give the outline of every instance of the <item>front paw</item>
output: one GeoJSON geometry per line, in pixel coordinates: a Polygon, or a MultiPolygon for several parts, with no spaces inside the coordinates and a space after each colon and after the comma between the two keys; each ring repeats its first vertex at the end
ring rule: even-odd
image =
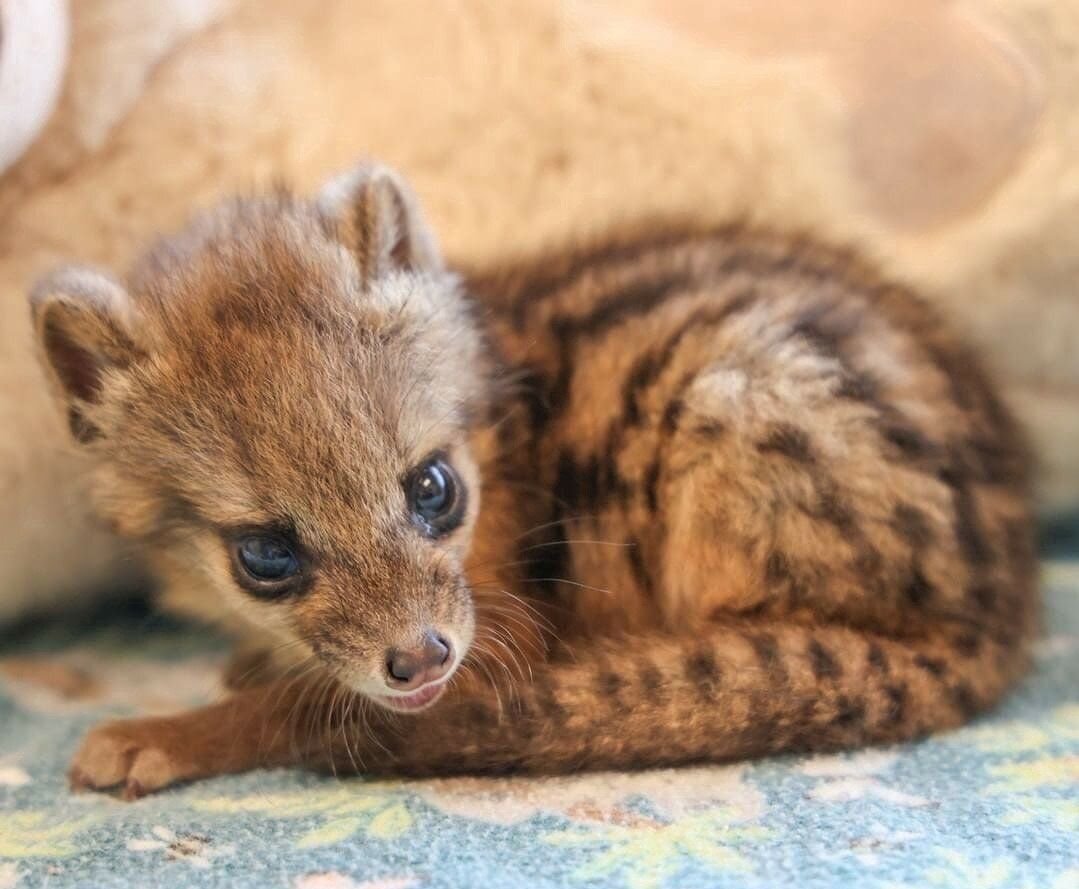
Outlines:
{"type": "Polygon", "coordinates": [[[117,789],[122,799],[131,801],[191,776],[193,770],[180,752],[183,739],[162,719],[135,719],[107,723],[94,728],[86,737],[73,759],[69,774],[71,788],[76,791],[117,789]]]}

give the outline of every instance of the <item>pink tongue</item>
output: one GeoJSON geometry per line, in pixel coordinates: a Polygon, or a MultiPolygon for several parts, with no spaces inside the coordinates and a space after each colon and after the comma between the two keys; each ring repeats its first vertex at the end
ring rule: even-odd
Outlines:
{"type": "Polygon", "coordinates": [[[433,685],[424,688],[411,695],[397,699],[398,703],[408,706],[417,706],[427,702],[437,695],[440,689],[439,685],[433,685]]]}

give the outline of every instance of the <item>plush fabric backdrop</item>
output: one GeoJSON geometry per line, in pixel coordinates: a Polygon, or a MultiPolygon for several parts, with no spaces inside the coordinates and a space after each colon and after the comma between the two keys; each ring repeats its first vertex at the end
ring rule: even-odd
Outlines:
{"type": "Polygon", "coordinates": [[[1079,4],[1054,0],[864,0],[856,5],[809,0],[747,4],[737,0],[335,0],[81,0],[72,6],[71,58],[56,114],[23,158],[0,176],[0,518],[0,621],[34,601],[116,584],[123,555],[86,517],[79,459],[70,452],[33,360],[24,301],[27,286],[44,268],[71,257],[122,267],[144,241],[222,194],[284,177],[307,189],[362,155],[378,155],[412,177],[451,256],[472,261],[518,252],[648,215],[667,214],[713,220],[738,215],[860,243],[895,273],[921,284],[990,355],[1039,444],[1047,510],[1079,502],[1079,149],[1079,4]]]}

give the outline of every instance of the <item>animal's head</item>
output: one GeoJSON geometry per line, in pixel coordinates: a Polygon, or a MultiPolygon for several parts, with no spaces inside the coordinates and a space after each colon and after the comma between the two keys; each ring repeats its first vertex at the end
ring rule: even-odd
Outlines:
{"type": "Polygon", "coordinates": [[[41,355],[77,443],[97,453],[97,495],[104,514],[121,533],[141,540],[174,584],[209,588],[226,611],[240,614],[298,655],[318,658],[349,686],[394,709],[417,709],[434,699],[473,641],[474,607],[462,570],[481,494],[478,468],[469,447],[470,433],[486,416],[490,373],[480,335],[405,185],[385,168],[363,167],[330,183],[314,201],[278,194],[226,203],[149,252],[124,285],[96,271],[69,267],[40,282],[31,298],[41,355]]]}

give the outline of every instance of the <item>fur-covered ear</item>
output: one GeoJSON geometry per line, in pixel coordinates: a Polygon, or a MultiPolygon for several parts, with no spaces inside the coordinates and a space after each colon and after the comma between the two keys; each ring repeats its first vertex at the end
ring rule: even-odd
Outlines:
{"type": "Polygon", "coordinates": [[[395,269],[432,272],[442,271],[443,265],[436,242],[424,219],[417,200],[411,189],[395,171],[377,163],[365,163],[330,180],[319,193],[317,204],[322,213],[333,220],[342,236],[355,253],[366,284],[395,269]]]}
{"type": "Polygon", "coordinates": [[[111,369],[123,369],[141,354],[132,335],[132,311],[129,297],[123,287],[105,274],[89,268],[67,267],[53,273],[40,281],[32,290],[30,299],[34,328],[40,355],[55,390],[65,408],[73,436],[84,443],[99,437],[100,432],[87,417],[87,411],[100,402],[106,373],[111,369]]]}

